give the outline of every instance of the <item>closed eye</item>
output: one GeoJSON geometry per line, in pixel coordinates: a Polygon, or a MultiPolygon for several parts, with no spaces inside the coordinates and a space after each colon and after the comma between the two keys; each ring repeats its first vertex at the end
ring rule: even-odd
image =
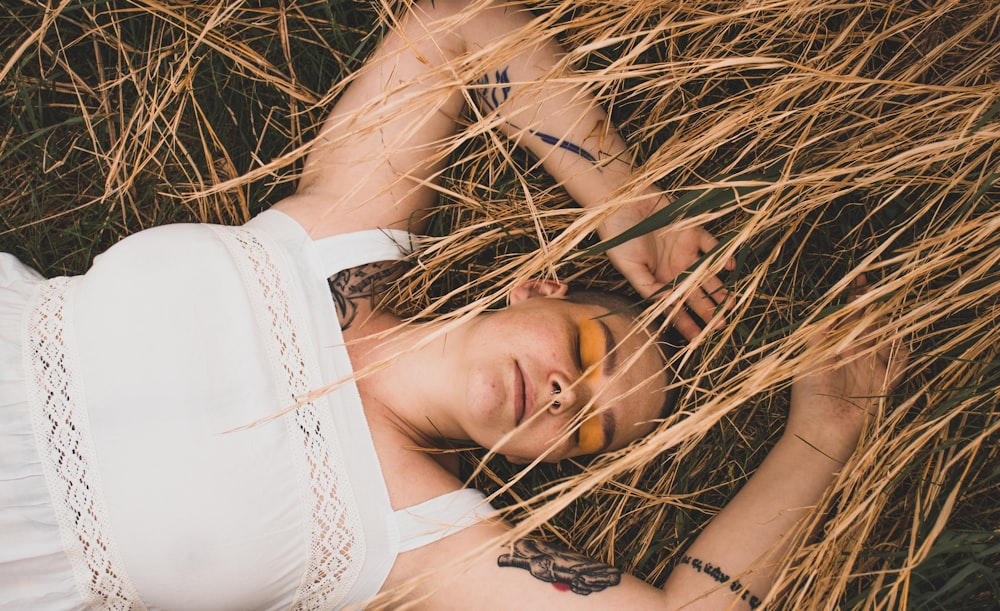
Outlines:
{"type": "Polygon", "coordinates": [[[607,367],[605,362],[603,367],[595,369],[587,374],[587,370],[602,362],[608,354],[609,347],[608,343],[609,331],[603,322],[591,319],[580,321],[578,329],[579,346],[578,351],[578,356],[581,366],[580,371],[588,377],[601,374],[607,367]]]}
{"type": "Polygon", "coordinates": [[[575,365],[578,371],[583,372],[585,368],[584,366],[581,347],[582,346],[581,335],[581,330],[578,325],[577,333],[572,336],[571,354],[575,365]]]}
{"type": "MultiPolygon", "coordinates": [[[[586,319],[578,324],[577,332],[574,337],[574,357],[584,379],[595,381],[612,373],[615,365],[614,352],[615,341],[610,329],[602,320],[586,319]]],[[[608,446],[613,435],[614,419],[609,413],[592,415],[584,420],[573,432],[573,444],[585,453],[590,454],[599,452],[608,446]]]]}
{"type": "Polygon", "coordinates": [[[574,442],[576,447],[585,454],[596,454],[602,452],[608,448],[614,436],[615,425],[613,416],[607,411],[599,414],[595,414],[584,420],[574,432],[574,442]]]}

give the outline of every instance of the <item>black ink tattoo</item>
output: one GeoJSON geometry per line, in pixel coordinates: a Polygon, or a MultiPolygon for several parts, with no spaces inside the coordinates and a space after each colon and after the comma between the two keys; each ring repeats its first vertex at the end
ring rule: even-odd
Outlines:
{"type": "MultiPolygon", "coordinates": [[[[501,70],[496,70],[492,76],[487,74],[480,78],[477,84],[483,86],[476,90],[481,103],[490,110],[495,112],[510,96],[511,87],[508,72],[509,67],[505,67],[501,70]]],[[[597,158],[581,146],[563,139],[530,128],[525,130],[542,140],[544,143],[564,149],[573,153],[592,163],[597,163],[597,158]]],[[[507,120],[510,126],[516,130],[522,129],[507,120]]]]}
{"type": "Polygon", "coordinates": [[[385,291],[386,286],[402,274],[403,268],[399,261],[378,261],[343,270],[328,278],[328,283],[342,329],[346,330],[352,323],[357,315],[360,302],[367,299],[372,308],[375,304],[376,298],[385,291]]]}
{"type": "Polygon", "coordinates": [[[615,568],[588,558],[557,545],[539,541],[527,540],[519,540],[513,546],[512,553],[499,555],[497,562],[500,567],[513,567],[528,570],[535,578],[552,584],[559,589],[568,589],[577,594],[588,595],[619,584],[621,579],[621,572],[615,568]]]}
{"type": "MultiPolygon", "coordinates": [[[[695,570],[710,577],[718,583],[723,584],[730,582],[730,577],[722,571],[720,567],[711,564],[685,554],[679,561],[679,565],[689,565],[695,570]]],[[[747,602],[751,609],[755,609],[759,608],[761,604],[761,600],[757,597],[751,594],[739,580],[734,580],[729,586],[730,591],[739,595],[741,600],[747,602]]]]}
{"type": "Polygon", "coordinates": [[[506,67],[501,70],[495,71],[491,82],[490,74],[485,75],[478,80],[477,84],[484,86],[476,90],[481,103],[487,108],[492,111],[497,111],[500,105],[509,98],[511,88],[508,73],[508,68],[506,67]],[[495,86],[488,87],[491,83],[495,86]]]}

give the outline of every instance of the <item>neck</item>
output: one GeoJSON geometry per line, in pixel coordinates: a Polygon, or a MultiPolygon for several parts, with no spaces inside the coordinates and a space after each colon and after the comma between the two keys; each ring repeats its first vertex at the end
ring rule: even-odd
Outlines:
{"type": "Polygon", "coordinates": [[[350,353],[356,373],[361,374],[357,382],[369,420],[374,424],[387,424],[396,428],[417,445],[439,445],[442,439],[468,439],[457,418],[454,407],[462,400],[462,382],[455,379],[454,354],[462,351],[446,350],[460,341],[453,321],[404,324],[394,318],[366,325],[359,330],[357,342],[352,342],[350,353]]]}

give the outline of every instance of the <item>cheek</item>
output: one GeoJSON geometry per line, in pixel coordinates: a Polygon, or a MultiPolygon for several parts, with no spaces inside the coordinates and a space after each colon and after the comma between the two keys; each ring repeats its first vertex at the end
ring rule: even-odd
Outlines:
{"type": "Polygon", "coordinates": [[[519,358],[551,356],[561,349],[565,350],[567,346],[563,324],[560,320],[552,318],[541,312],[529,312],[514,320],[506,321],[506,324],[496,329],[491,339],[494,344],[493,348],[499,348],[519,358]]]}
{"type": "Polygon", "coordinates": [[[488,368],[472,365],[469,370],[465,382],[464,392],[457,393],[460,403],[457,409],[470,415],[481,424],[485,424],[496,415],[506,395],[500,382],[496,376],[492,374],[488,368]]]}

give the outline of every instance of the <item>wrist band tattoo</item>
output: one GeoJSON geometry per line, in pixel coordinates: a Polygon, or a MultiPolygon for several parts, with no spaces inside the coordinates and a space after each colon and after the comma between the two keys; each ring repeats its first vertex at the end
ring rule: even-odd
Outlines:
{"type": "MultiPolygon", "coordinates": [[[[685,554],[681,558],[678,564],[690,566],[697,571],[710,577],[720,584],[725,584],[730,582],[730,577],[717,566],[703,561],[685,554]]],[[[751,609],[757,609],[761,604],[761,600],[757,597],[751,594],[747,588],[738,580],[733,580],[729,587],[730,591],[740,595],[740,599],[748,603],[751,609]]]]}

